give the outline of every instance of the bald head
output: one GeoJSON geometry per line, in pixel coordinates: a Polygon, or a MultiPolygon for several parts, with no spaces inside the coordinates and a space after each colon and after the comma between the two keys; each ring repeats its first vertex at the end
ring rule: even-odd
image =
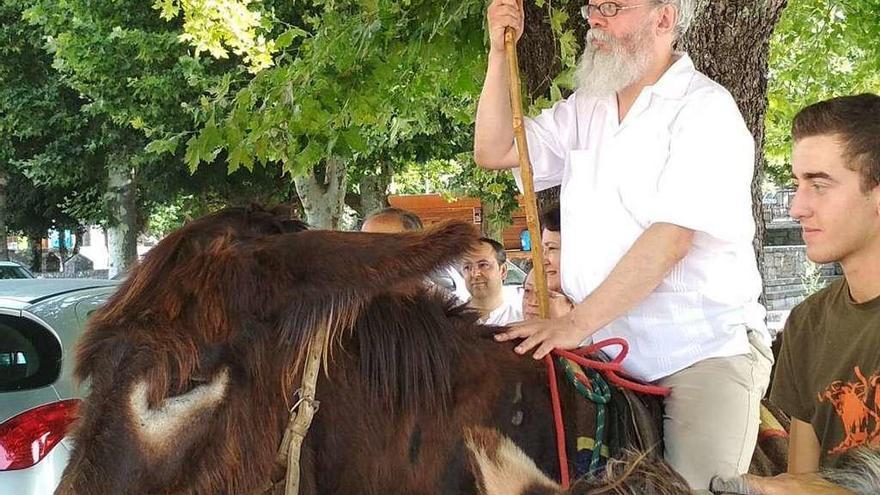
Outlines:
{"type": "Polygon", "coordinates": [[[368,218],[363,224],[361,228],[361,232],[380,233],[398,233],[406,231],[399,217],[391,215],[379,215],[368,218]]]}
{"type": "Polygon", "coordinates": [[[364,222],[361,228],[361,232],[382,233],[398,233],[407,231],[422,230],[422,223],[418,216],[412,212],[396,208],[387,208],[368,217],[364,222]]]}

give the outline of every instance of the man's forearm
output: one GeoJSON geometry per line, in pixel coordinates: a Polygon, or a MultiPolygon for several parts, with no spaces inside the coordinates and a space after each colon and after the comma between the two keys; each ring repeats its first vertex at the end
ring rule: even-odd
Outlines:
{"type": "Polygon", "coordinates": [[[660,223],[651,226],[639,237],[602,284],[585,299],[575,307],[571,313],[572,323],[579,329],[586,330],[591,335],[612,321],[635,307],[655,290],[673,267],[686,256],[692,245],[693,231],[676,225],[660,223]]]}
{"type": "Polygon", "coordinates": [[[508,85],[508,70],[504,53],[490,52],[486,77],[478,105],[475,126],[474,157],[476,163],[482,167],[492,169],[511,168],[517,165],[515,158],[511,161],[511,150],[514,145],[514,137],[508,85]]]}
{"type": "Polygon", "coordinates": [[[809,473],[817,471],[820,467],[821,447],[814,428],[811,423],[793,417],[790,425],[789,442],[789,455],[787,471],[793,474],[809,473]]]}

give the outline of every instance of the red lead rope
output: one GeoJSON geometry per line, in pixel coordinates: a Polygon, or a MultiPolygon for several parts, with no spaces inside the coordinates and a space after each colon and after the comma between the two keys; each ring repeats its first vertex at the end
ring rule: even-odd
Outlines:
{"type": "MultiPolygon", "coordinates": [[[[650,395],[668,396],[670,390],[666,387],[647,385],[635,382],[623,377],[617,373],[623,373],[621,364],[628,353],[629,346],[627,341],[621,338],[612,338],[572,351],[553,349],[552,354],[571,360],[584,367],[602,371],[608,380],[619,387],[650,395]],[[603,362],[585,357],[613,344],[621,346],[621,351],[611,362],[603,362]]],[[[567,458],[565,433],[554,362],[552,355],[546,355],[544,359],[548,373],[548,384],[550,391],[556,433],[557,451],[560,468],[560,478],[563,489],[568,489],[570,485],[570,477],[567,458]]]]}

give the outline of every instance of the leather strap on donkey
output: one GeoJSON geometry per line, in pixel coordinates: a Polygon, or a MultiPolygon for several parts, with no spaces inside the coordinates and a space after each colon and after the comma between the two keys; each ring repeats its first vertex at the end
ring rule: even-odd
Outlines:
{"type": "Polygon", "coordinates": [[[291,409],[291,414],[278,455],[278,459],[283,464],[283,456],[287,455],[287,467],[285,488],[284,495],[297,495],[299,490],[300,466],[300,457],[301,445],[310,426],[314,415],[319,407],[319,403],[315,398],[316,384],[328,331],[327,325],[322,325],[311,341],[307,357],[298,400],[291,409]],[[289,446],[286,450],[285,445],[289,446]]]}
{"type": "MultiPolygon", "coordinates": [[[[276,456],[276,466],[286,468],[284,495],[298,495],[300,478],[300,455],[302,443],[320,404],[315,398],[317,381],[329,327],[325,324],[320,327],[310,342],[301,383],[301,388],[293,395],[296,400],[290,410],[289,420],[276,456]]],[[[276,487],[280,482],[272,479],[265,486],[257,490],[255,494],[274,493],[276,487]]]]}

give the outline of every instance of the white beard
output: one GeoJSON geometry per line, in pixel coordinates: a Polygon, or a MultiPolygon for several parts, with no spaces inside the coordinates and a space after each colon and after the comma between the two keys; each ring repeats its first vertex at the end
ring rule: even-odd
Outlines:
{"type": "Polygon", "coordinates": [[[651,60],[651,48],[652,44],[650,28],[647,24],[631,36],[619,40],[613,38],[606,33],[597,29],[588,30],[585,49],[579,61],[575,74],[575,79],[578,86],[587,96],[600,97],[612,96],[621,90],[635,83],[645,75],[651,60]],[[601,41],[611,50],[600,50],[590,42],[594,39],[601,41]]]}

